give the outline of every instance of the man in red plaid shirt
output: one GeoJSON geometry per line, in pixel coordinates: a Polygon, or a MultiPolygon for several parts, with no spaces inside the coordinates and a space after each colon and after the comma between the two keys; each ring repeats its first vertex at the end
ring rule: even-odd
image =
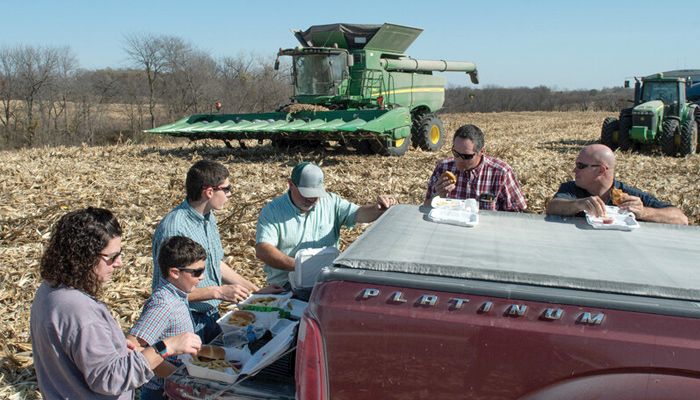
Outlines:
{"type": "Polygon", "coordinates": [[[454,157],[438,161],[429,182],[424,205],[430,205],[432,198],[438,196],[445,198],[465,199],[472,198],[479,200],[479,209],[517,212],[525,210],[527,206],[518,181],[511,167],[506,163],[483,153],[484,141],[483,133],[476,125],[463,125],[454,133],[452,152],[454,157]],[[457,179],[456,183],[452,183],[449,178],[442,176],[445,171],[451,172],[457,179]]]}

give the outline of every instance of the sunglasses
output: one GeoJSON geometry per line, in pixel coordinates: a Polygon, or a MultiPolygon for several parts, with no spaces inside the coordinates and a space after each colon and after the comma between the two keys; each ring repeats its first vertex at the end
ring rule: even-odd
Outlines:
{"type": "Polygon", "coordinates": [[[100,253],[98,255],[103,258],[104,261],[109,265],[113,264],[116,260],[122,256],[122,251],[120,250],[119,252],[113,255],[109,255],[100,253]]]}
{"type": "Polygon", "coordinates": [[[211,188],[215,191],[222,191],[226,194],[231,193],[232,189],[232,185],[230,184],[227,186],[221,186],[213,187],[211,188]]]}
{"type": "Polygon", "coordinates": [[[576,162],[575,165],[577,169],[581,170],[585,169],[589,167],[598,167],[602,165],[600,164],[589,164],[578,162],[576,162]]]}
{"type": "Polygon", "coordinates": [[[459,158],[465,160],[470,160],[474,158],[478,153],[468,154],[457,152],[453,147],[452,152],[455,158],[459,158]]]}
{"type": "Polygon", "coordinates": [[[196,269],[182,268],[178,268],[178,270],[185,272],[191,273],[193,277],[197,278],[201,276],[204,273],[205,269],[205,268],[196,269]]]}

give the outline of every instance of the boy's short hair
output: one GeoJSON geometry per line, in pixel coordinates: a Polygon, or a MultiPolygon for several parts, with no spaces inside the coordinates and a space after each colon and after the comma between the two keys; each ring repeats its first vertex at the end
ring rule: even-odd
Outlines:
{"type": "Polygon", "coordinates": [[[201,160],[192,165],[187,174],[185,183],[186,189],[187,199],[191,201],[197,201],[201,199],[201,193],[203,189],[208,186],[214,187],[223,183],[229,176],[229,171],[225,166],[218,162],[207,160],[201,160]]]}
{"type": "Polygon", "coordinates": [[[206,251],[201,245],[188,237],[180,236],[174,236],[167,239],[161,247],[158,256],[158,262],[161,273],[164,278],[168,276],[170,268],[176,268],[181,269],[186,268],[196,262],[206,260],[207,256],[206,251]]]}

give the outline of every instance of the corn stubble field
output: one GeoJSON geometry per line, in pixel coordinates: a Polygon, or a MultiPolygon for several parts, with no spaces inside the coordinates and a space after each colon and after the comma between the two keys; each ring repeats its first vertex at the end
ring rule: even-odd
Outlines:
{"type": "MultiPolygon", "coordinates": [[[[67,211],[91,205],[108,208],[115,212],[123,227],[124,268],[116,274],[109,286],[104,299],[125,331],[132,325],[150,291],[151,273],[151,236],[160,218],[183,199],[184,176],[192,163],[201,158],[215,159],[227,165],[231,173],[234,190],[232,199],[217,217],[229,264],[246,277],[263,285],[262,265],[254,256],[255,225],[259,211],[267,201],[285,191],[287,178],[293,165],[302,160],[312,160],[324,166],[327,188],[357,203],[371,202],[378,193],[394,193],[402,203],[422,204],[427,181],[437,159],[448,156],[451,143],[449,139],[439,154],[413,150],[401,158],[356,155],[342,150],[318,150],[277,154],[270,145],[251,142],[248,149],[225,149],[220,142],[196,142],[162,140],[155,143],[135,145],[129,144],[101,147],[50,148],[0,152],[0,306],[0,398],[40,398],[32,365],[32,355],[28,332],[30,307],[39,281],[38,267],[43,245],[47,242],[52,225],[67,211]]],[[[580,148],[597,140],[605,113],[592,112],[536,113],[442,114],[449,136],[460,124],[475,123],[486,133],[486,152],[507,161],[515,170],[525,192],[530,212],[542,213],[548,200],[563,181],[570,179],[574,160],[580,148]]],[[[700,223],[700,155],[678,158],[666,157],[657,152],[618,153],[617,177],[681,207],[694,225],[700,223]]],[[[362,233],[364,226],[342,233],[342,248],[362,233]]]]}

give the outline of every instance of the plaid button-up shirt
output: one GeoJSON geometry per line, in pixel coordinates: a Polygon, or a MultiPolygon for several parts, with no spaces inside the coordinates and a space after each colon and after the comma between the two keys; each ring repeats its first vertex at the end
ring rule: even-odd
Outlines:
{"type": "MultiPolygon", "coordinates": [[[[129,332],[130,334],[143,340],[151,346],[160,340],[187,332],[194,332],[194,326],[190,312],[186,293],[175,286],[160,276],[158,285],[144,305],[141,315],[129,332]]],[[[145,386],[150,389],[157,390],[163,388],[163,378],[153,377],[145,386]]],[[[171,362],[177,363],[170,357],[171,362]]]]}
{"type": "Polygon", "coordinates": [[[511,167],[503,161],[483,154],[482,160],[476,168],[470,171],[458,171],[453,157],[438,161],[432,175],[429,180],[426,195],[427,202],[437,195],[436,184],[443,172],[450,171],[457,177],[456,188],[447,194],[447,198],[464,199],[473,198],[478,200],[480,209],[504,211],[522,211],[526,209],[527,205],[519,183],[511,167]]]}

